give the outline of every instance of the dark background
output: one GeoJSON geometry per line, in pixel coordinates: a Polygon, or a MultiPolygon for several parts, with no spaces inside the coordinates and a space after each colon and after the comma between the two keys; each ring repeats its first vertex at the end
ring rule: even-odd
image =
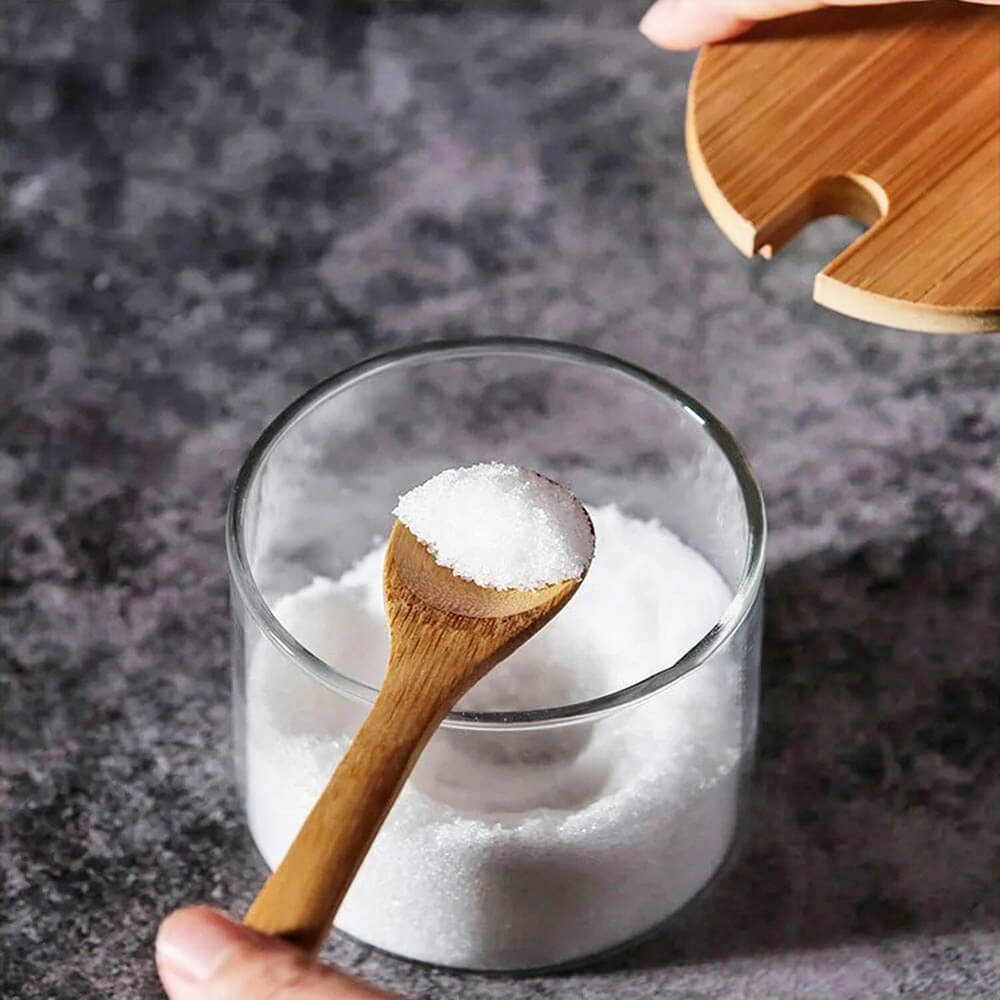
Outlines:
{"type": "Polygon", "coordinates": [[[760,762],[743,854],[713,894],[645,944],[574,975],[509,981],[413,967],[339,940],[330,953],[360,974],[418,997],[910,997],[995,998],[1000,990],[1000,583],[1000,339],[936,337],[873,328],[819,309],[809,299],[810,278],[857,230],[843,220],[817,224],[773,262],[743,261],[709,221],[688,178],[681,134],[689,56],[658,53],[633,30],[642,5],[574,0],[523,3],[155,2],[6,0],[3,41],[3,544],[4,995],[17,998],[155,997],[150,948],[157,921],[174,905],[199,900],[241,910],[264,874],[244,829],[229,770],[226,582],[221,520],[228,484],[250,443],[279,409],[317,379],[378,350],[442,336],[533,335],[596,345],[651,367],[707,402],[743,440],[764,484],[772,527],[760,762]]]}

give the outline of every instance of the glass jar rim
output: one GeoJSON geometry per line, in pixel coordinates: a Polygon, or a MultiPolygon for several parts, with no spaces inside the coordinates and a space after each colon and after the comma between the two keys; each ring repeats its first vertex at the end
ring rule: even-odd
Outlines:
{"type": "Polygon", "coordinates": [[[499,730],[548,728],[592,721],[644,700],[711,658],[743,623],[753,606],[763,578],[766,535],[766,519],[762,492],[746,456],[724,424],[702,404],[666,380],[634,364],[593,348],[533,338],[495,337],[470,340],[437,340],[376,355],[327,378],[298,397],[272,420],[252,446],[235,479],[226,514],[226,549],[231,580],[261,633],[299,666],[327,687],[352,700],[372,705],[378,689],[345,675],[316,656],[289,633],[279,621],[258,586],[251,569],[241,529],[252,488],[268,454],[292,426],[331,397],[385,370],[429,360],[443,361],[502,355],[543,358],[613,371],[672,402],[698,423],[721,451],[737,479],[748,522],[748,540],[741,576],[728,607],[703,637],[675,662],[632,684],[600,696],[567,705],[528,710],[477,712],[453,710],[442,723],[445,728],[499,730]]]}

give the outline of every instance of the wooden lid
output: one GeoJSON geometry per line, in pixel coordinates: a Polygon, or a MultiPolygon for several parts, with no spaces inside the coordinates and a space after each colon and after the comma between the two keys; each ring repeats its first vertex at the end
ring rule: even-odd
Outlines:
{"type": "Polygon", "coordinates": [[[811,220],[830,214],[849,215],[871,227],[816,276],[813,295],[820,304],[854,317],[890,326],[933,332],[1000,331],[1000,17],[995,7],[937,1],[869,8],[832,8],[762,24],[746,35],[701,51],[690,84],[686,125],[688,155],[697,188],[717,224],[744,254],[769,257],[811,220]]]}

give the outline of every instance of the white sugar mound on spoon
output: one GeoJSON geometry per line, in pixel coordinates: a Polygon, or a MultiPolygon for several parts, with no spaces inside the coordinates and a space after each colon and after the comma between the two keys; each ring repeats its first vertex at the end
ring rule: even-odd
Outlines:
{"type": "Polygon", "coordinates": [[[393,514],[426,546],[438,563],[459,576],[489,588],[530,590],[582,577],[594,554],[594,533],[584,508],[567,489],[531,470],[496,462],[446,470],[400,497],[393,514]]]}

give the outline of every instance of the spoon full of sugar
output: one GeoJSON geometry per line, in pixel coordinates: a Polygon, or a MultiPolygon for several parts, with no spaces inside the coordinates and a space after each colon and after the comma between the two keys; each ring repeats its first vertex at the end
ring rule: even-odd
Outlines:
{"type": "Polygon", "coordinates": [[[385,677],[373,707],[287,853],[256,898],[243,922],[314,952],[319,949],[363,859],[427,741],[450,710],[475,683],[551,619],[576,591],[588,570],[594,549],[593,527],[585,509],[567,489],[537,473],[497,462],[444,471],[400,498],[385,557],[384,595],[391,639],[390,657],[385,677]]]}

